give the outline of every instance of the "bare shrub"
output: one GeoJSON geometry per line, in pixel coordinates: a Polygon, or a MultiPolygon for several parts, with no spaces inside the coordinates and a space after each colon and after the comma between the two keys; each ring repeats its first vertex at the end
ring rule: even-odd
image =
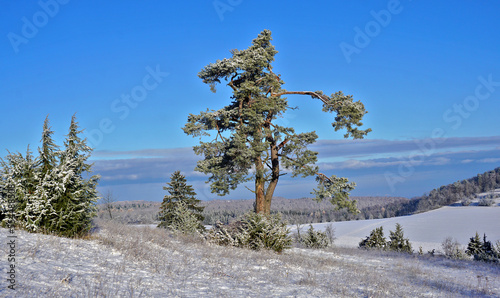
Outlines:
{"type": "Polygon", "coordinates": [[[454,259],[467,259],[467,256],[464,249],[462,249],[460,243],[455,239],[451,237],[448,237],[443,241],[442,246],[444,255],[449,258],[454,259]]]}
{"type": "Polygon", "coordinates": [[[336,238],[335,235],[335,229],[331,223],[326,227],[325,231],[327,238],[332,246],[336,238]]]}
{"type": "Polygon", "coordinates": [[[465,197],[467,198],[462,199],[460,203],[463,206],[468,206],[472,203],[472,199],[468,197],[465,197]]]}
{"type": "Polygon", "coordinates": [[[489,207],[489,206],[493,206],[495,202],[494,199],[488,198],[481,198],[478,203],[478,206],[489,207]]]}

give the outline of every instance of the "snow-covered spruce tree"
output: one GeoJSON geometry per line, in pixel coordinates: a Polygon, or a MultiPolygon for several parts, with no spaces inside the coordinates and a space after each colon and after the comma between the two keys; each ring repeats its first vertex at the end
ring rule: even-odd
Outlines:
{"type": "Polygon", "coordinates": [[[36,173],[37,177],[36,187],[30,195],[27,203],[23,210],[24,218],[23,222],[26,229],[33,232],[38,232],[40,229],[45,230],[49,227],[49,218],[50,206],[55,198],[60,195],[62,186],[56,174],[58,171],[58,163],[60,154],[59,147],[55,143],[52,137],[53,133],[49,125],[48,115],[44,122],[41,143],[41,147],[37,148],[39,153],[36,173]]]}
{"type": "Polygon", "coordinates": [[[65,150],[61,152],[60,157],[59,165],[52,170],[51,179],[47,179],[41,186],[44,190],[55,192],[49,205],[50,209],[48,212],[49,217],[47,225],[44,227],[49,231],[64,236],[69,237],[80,236],[88,233],[91,227],[91,220],[97,213],[96,203],[99,198],[96,188],[100,176],[96,175],[90,176],[91,172],[92,164],[86,163],[91,154],[92,150],[86,143],[85,139],[80,138],[81,131],[78,126],[75,115],[73,115],[68,133],[64,142],[65,150]]]}
{"type": "MultiPolygon", "coordinates": [[[[86,177],[91,171],[91,164],[86,163],[92,149],[87,146],[85,140],[80,139],[78,127],[75,116],[73,116],[65,144],[65,150],[61,152],[52,139],[53,132],[50,128],[48,116],[45,120],[41,139],[42,145],[38,150],[39,156],[35,159],[28,147],[26,155],[9,153],[5,160],[0,160],[2,167],[0,185],[3,193],[8,188],[14,189],[17,206],[15,213],[17,225],[33,232],[48,232],[70,237],[85,234],[90,228],[91,220],[95,215],[95,202],[97,198],[96,186],[99,176],[86,177]]],[[[5,207],[4,195],[2,195],[2,211],[5,207]]]]}
{"type": "Polygon", "coordinates": [[[164,196],[160,209],[159,217],[160,223],[157,227],[169,228],[181,231],[182,232],[191,230],[190,226],[193,218],[197,221],[197,231],[204,231],[204,227],[202,224],[204,218],[202,214],[204,207],[198,205],[202,202],[196,198],[196,194],[192,186],[187,184],[186,177],[179,172],[181,171],[175,171],[171,176],[171,181],[166,184],[169,185],[162,188],[170,194],[164,196]],[[186,223],[188,226],[182,228],[182,223],[186,223]],[[182,205],[178,203],[182,201],[182,205]],[[181,216],[184,218],[177,218],[181,216]]]}
{"type": "Polygon", "coordinates": [[[362,139],[372,129],[358,130],[362,119],[366,112],[364,106],[360,101],[354,102],[352,95],[345,95],[340,91],[329,96],[320,91],[288,91],[282,88],[284,82],[278,74],[274,73],[271,65],[277,52],[271,42],[271,32],[265,29],[252,42],[251,46],[244,50],[231,50],[232,58],[219,60],[204,67],[198,75],[215,93],[215,86],[225,80],[232,91],[231,103],[222,109],[202,112],[198,115],[190,114],[187,122],[183,129],[185,133],[194,137],[200,137],[200,145],[193,148],[196,154],[205,156],[198,162],[196,170],[210,175],[207,182],[211,182],[211,191],[220,195],[225,195],[242,183],[253,181],[256,201],[255,208],[256,213],[270,214],[272,198],[280,177],[284,170],[289,170],[293,176],[316,176],[319,187],[312,192],[318,200],[328,199],[339,208],[347,208],[351,211],[357,211],[355,201],[349,200],[349,192],[356,186],[345,178],[333,176],[329,177],[318,172],[318,167],[314,166],[317,160],[317,153],[307,149],[307,146],[314,143],[317,138],[316,132],[296,133],[293,128],[279,125],[275,121],[284,115],[290,107],[285,95],[307,95],[323,104],[322,110],[336,115],[332,125],[335,131],[346,129],[345,138],[351,137],[355,139],[362,139]],[[215,136],[207,142],[202,141],[202,137],[210,137],[210,130],[215,136]]]}
{"type": "Polygon", "coordinates": [[[49,172],[55,167],[57,166],[59,157],[61,154],[59,146],[56,145],[52,137],[53,133],[54,133],[49,125],[49,119],[47,114],[44,122],[41,142],[42,146],[38,148],[39,156],[39,161],[41,169],[41,174],[44,175],[49,172]]]}
{"type": "MultiPolygon", "coordinates": [[[[0,187],[2,192],[1,201],[0,203],[2,212],[4,212],[8,209],[7,202],[7,191],[12,192],[14,196],[15,206],[14,215],[15,225],[24,227],[26,222],[26,214],[25,210],[30,201],[31,197],[35,190],[38,183],[38,159],[33,156],[31,151],[28,146],[25,157],[20,153],[9,153],[4,159],[0,159],[1,169],[0,187]]],[[[7,219],[3,214],[2,217],[3,221],[7,219]]]]}
{"type": "Polygon", "coordinates": [[[269,249],[279,253],[286,249],[290,248],[292,241],[286,222],[283,221],[280,213],[269,215],[262,214],[251,212],[244,214],[241,221],[244,224],[240,226],[241,238],[242,242],[241,243],[243,247],[247,247],[254,250],[269,249]]]}

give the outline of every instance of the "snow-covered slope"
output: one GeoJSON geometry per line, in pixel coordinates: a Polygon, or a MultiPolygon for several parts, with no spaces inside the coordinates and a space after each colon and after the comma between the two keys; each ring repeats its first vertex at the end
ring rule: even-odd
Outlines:
{"type": "MultiPolygon", "coordinates": [[[[369,235],[370,231],[378,227],[383,226],[384,234],[388,237],[390,231],[395,229],[396,223],[400,223],[404,230],[405,236],[409,238],[415,250],[422,246],[424,252],[434,249],[439,250],[446,237],[453,237],[463,245],[467,245],[469,238],[473,237],[477,231],[482,236],[485,232],[488,239],[494,242],[500,239],[500,207],[479,207],[445,207],[435,210],[419,214],[394,218],[341,222],[331,223],[335,229],[336,240],[335,244],[340,246],[357,247],[361,239],[369,235]]],[[[328,223],[313,224],[315,229],[324,230],[328,223]]]]}
{"type": "MultiPolygon", "coordinates": [[[[175,237],[162,229],[142,228],[113,225],[106,225],[90,240],[76,240],[16,231],[16,290],[8,290],[6,281],[9,249],[6,244],[1,246],[1,268],[0,297],[393,297],[397,296],[418,297],[462,297],[487,295],[500,296],[500,267],[472,261],[454,261],[441,258],[417,257],[408,255],[364,251],[357,249],[310,250],[294,248],[279,255],[268,251],[256,252],[238,248],[211,246],[199,240],[175,237]]],[[[8,231],[0,227],[0,239],[7,239],[8,231]]]]}

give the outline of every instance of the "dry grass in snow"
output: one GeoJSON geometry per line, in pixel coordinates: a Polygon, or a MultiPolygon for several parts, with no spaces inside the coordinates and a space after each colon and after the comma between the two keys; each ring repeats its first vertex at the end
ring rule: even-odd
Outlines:
{"type": "MultiPolygon", "coordinates": [[[[3,277],[0,297],[268,297],[272,296],[289,297],[295,296],[306,297],[409,297],[428,296],[432,297],[489,296],[500,296],[500,266],[470,261],[458,261],[435,257],[421,257],[383,252],[372,252],[349,248],[336,248],[324,250],[291,249],[280,255],[266,251],[257,252],[238,248],[212,246],[192,237],[177,237],[162,229],[140,228],[109,223],[100,223],[101,228],[90,240],[60,238],[48,235],[30,234],[23,231],[16,231],[19,245],[16,255],[17,287],[15,291],[9,290],[3,277]]],[[[3,253],[2,268],[7,262],[7,248],[2,246],[3,253]]],[[[0,229],[0,237],[7,240],[7,229],[0,229]]]]}

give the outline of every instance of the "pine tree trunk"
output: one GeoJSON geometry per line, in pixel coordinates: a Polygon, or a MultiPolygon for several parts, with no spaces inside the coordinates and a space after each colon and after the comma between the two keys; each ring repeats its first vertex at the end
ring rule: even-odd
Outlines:
{"type": "Polygon", "coordinates": [[[271,146],[271,167],[272,169],[271,180],[266,190],[264,191],[265,184],[264,171],[264,167],[261,160],[257,160],[256,165],[256,169],[255,192],[256,196],[255,213],[262,213],[266,215],[270,214],[272,198],[279,179],[279,162],[278,149],[276,145],[272,141],[271,146]]]}
{"type": "Polygon", "coordinates": [[[265,181],[263,165],[261,159],[259,158],[256,162],[256,168],[255,189],[256,200],[255,209],[255,213],[262,213],[266,214],[265,207],[265,195],[264,191],[265,181]]]}
{"type": "Polygon", "coordinates": [[[265,205],[264,185],[265,182],[263,178],[256,178],[255,185],[256,204],[255,205],[255,213],[266,213],[265,209],[266,203],[265,205]]]}
{"type": "Polygon", "coordinates": [[[266,191],[265,198],[264,214],[270,214],[271,204],[271,203],[275,189],[278,183],[280,170],[279,167],[279,163],[278,148],[274,142],[274,140],[271,144],[271,167],[272,169],[271,180],[266,191]]]}

